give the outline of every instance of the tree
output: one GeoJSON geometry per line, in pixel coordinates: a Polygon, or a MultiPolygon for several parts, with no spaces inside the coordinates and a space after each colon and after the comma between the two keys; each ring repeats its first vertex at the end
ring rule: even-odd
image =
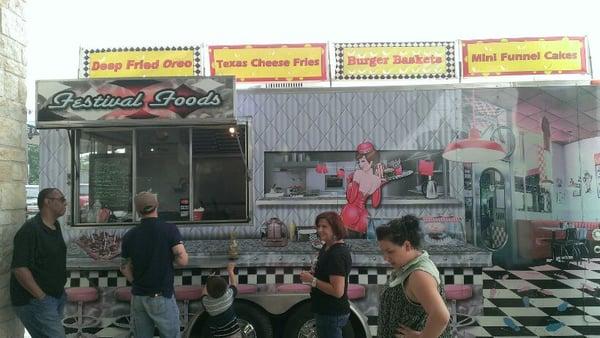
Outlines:
{"type": "Polygon", "coordinates": [[[39,145],[35,144],[28,144],[27,152],[28,170],[28,184],[39,184],[39,145]]]}

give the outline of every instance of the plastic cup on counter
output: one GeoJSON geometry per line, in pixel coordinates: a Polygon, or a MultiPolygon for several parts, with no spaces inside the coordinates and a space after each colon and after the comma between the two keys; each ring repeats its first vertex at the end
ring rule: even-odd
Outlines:
{"type": "Polygon", "coordinates": [[[201,221],[203,216],[204,208],[200,207],[200,208],[193,209],[193,220],[196,221],[201,221]]]}

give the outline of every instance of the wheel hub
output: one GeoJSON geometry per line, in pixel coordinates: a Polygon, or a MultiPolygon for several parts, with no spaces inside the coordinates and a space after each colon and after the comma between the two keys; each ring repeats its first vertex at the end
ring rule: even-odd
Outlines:
{"type": "Polygon", "coordinates": [[[314,319],[312,319],[307,321],[301,326],[299,331],[298,332],[298,338],[317,338],[316,328],[314,319]]]}
{"type": "Polygon", "coordinates": [[[256,331],[252,324],[245,320],[241,319],[238,318],[238,322],[243,336],[245,338],[258,338],[256,331]]]}

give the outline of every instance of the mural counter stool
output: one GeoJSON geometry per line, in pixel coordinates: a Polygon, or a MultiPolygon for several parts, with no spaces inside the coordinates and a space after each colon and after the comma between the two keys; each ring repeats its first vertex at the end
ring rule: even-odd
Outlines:
{"type": "Polygon", "coordinates": [[[457,337],[458,332],[458,328],[471,325],[475,323],[475,318],[469,315],[465,314],[457,314],[457,301],[462,300],[466,300],[471,298],[473,293],[472,285],[465,285],[453,284],[451,285],[445,285],[444,288],[447,300],[451,300],[451,320],[450,325],[452,332],[452,337],[457,337]]]}
{"type": "Polygon", "coordinates": [[[258,289],[257,285],[251,284],[238,284],[237,287],[238,294],[253,294],[257,293],[258,289]]]}
{"type": "MultiPolygon", "coordinates": [[[[133,335],[133,323],[131,317],[131,306],[130,307],[130,313],[128,314],[117,317],[112,324],[120,328],[128,329],[130,335],[133,335]]],[[[120,287],[115,290],[115,297],[117,301],[122,302],[126,302],[131,305],[132,293],[131,292],[131,287],[120,287]]]]}
{"type": "Polygon", "coordinates": [[[98,292],[96,288],[90,287],[74,287],[65,289],[68,302],[77,303],[77,315],[64,318],[62,321],[64,327],[77,329],[77,332],[72,336],[79,337],[96,337],[94,335],[83,332],[83,329],[90,328],[99,327],[101,322],[98,318],[83,315],[83,304],[96,301],[98,298],[98,292]]]}
{"type": "Polygon", "coordinates": [[[184,331],[188,324],[189,318],[189,302],[201,299],[203,287],[199,286],[187,285],[181,286],[175,286],[175,300],[183,302],[183,312],[181,316],[181,326],[184,331]]]}
{"type": "Polygon", "coordinates": [[[311,289],[311,286],[306,284],[296,283],[292,283],[294,284],[281,284],[277,286],[277,292],[282,293],[310,293],[311,289]]]}
{"type": "Polygon", "coordinates": [[[349,300],[356,300],[364,298],[366,295],[366,289],[363,285],[357,284],[349,284],[347,290],[347,295],[349,300]]]}

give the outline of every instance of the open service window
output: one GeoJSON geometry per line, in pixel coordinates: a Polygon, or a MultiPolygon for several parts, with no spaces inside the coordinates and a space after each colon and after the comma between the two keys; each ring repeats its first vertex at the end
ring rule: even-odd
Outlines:
{"type": "Polygon", "coordinates": [[[159,196],[159,217],[167,221],[186,223],[241,223],[249,221],[249,178],[247,164],[247,151],[246,126],[239,125],[230,130],[230,126],[220,126],[140,128],[121,130],[78,130],[76,134],[76,158],[75,169],[78,187],[75,192],[80,202],[78,206],[74,206],[74,225],[114,225],[139,221],[139,216],[133,211],[133,199],[136,193],[143,191],[152,191],[159,196]]]}
{"type": "Polygon", "coordinates": [[[226,221],[247,222],[249,218],[248,188],[249,182],[249,176],[247,164],[247,134],[245,126],[239,125],[233,129],[223,128],[193,128],[192,133],[192,163],[194,183],[193,191],[194,195],[192,216],[195,220],[212,221],[226,221]]]}

